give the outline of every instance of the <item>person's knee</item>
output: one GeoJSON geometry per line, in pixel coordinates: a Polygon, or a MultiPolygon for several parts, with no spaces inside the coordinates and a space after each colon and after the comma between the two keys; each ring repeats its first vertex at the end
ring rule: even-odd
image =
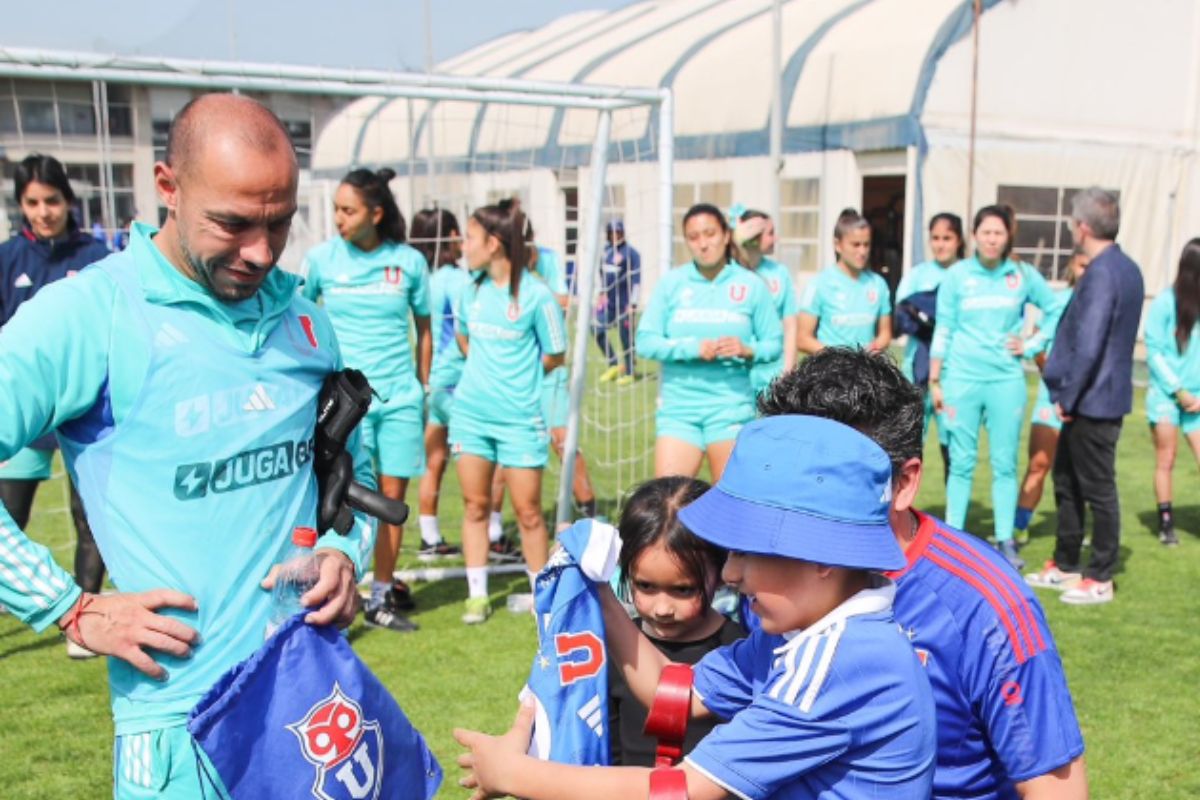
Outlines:
{"type": "Polygon", "coordinates": [[[489,516],[491,509],[491,497],[486,495],[464,495],[464,514],[466,522],[486,522],[489,516]]]}
{"type": "Polygon", "coordinates": [[[518,525],[521,529],[526,531],[534,529],[544,524],[540,507],[535,503],[522,502],[518,503],[514,502],[514,512],[518,525]]]}

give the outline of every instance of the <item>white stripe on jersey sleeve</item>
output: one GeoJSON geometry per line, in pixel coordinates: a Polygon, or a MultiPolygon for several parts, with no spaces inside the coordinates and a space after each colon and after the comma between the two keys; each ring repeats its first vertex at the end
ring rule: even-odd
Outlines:
{"type": "Polygon", "coordinates": [[[826,640],[820,662],[799,706],[800,710],[804,712],[810,711],[816,700],[819,692],[827,675],[840,639],[845,627],[845,622],[838,622],[825,634],[821,638],[826,640]]]}

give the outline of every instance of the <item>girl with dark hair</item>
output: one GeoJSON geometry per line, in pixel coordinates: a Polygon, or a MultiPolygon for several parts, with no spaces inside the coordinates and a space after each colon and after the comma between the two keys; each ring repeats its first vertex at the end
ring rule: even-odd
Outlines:
{"type": "Polygon", "coordinates": [[[662,362],[656,423],[655,476],[696,475],[706,455],[713,478],[718,479],[729,457],[738,429],[754,418],[755,391],[750,376],[754,365],[774,362],[782,353],[782,327],[768,288],[762,280],[732,260],[731,230],[722,212],[710,204],[700,204],[690,208],[683,218],[683,232],[693,259],[664,275],[653,291],[636,331],[636,349],[643,357],[662,362]]]}
{"type": "Polygon", "coordinates": [[[838,258],[837,263],[824,269],[811,279],[802,293],[798,321],[797,346],[803,352],[812,354],[827,346],[862,347],[874,352],[884,351],[891,342],[892,331],[890,290],[882,276],[870,270],[868,265],[871,249],[871,229],[868,221],[853,208],[841,211],[834,230],[834,248],[838,258]]]}
{"type": "Polygon", "coordinates": [[[422,542],[419,558],[427,560],[460,555],[462,550],[444,542],[438,521],[439,492],[449,457],[448,430],[454,390],[460,378],[465,358],[457,342],[455,310],[459,294],[470,281],[469,273],[457,264],[462,255],[462,234],[457,218],[447,209],[424,209],[413,216],[410,231],[412,244],[426,259],[431,271],[429,294],[433,351],[427,394],[427,418],[424,436],[426,468],[419,485],[419,524],[422,542]]]}
{"type": "MultiPolygon", "coordinates": [[[[1032,413],[1028,446],[1028,459],[1026,473],[1022,480],[1014,524],[1015,530],[1014,538],[1018,546],[1024,546],[1029,540],[1028,528],[1034,511],[1042,498],[1045,481],[1053,465],[1062,423],[1049,396],[1049,389],[1039,377],[1039,388],[1032,413]]],[[[1040,371],[1045,366],[1062,314],[1073,295],[1074,287],[1083,274],[1089,262],[1087,255],[1077,250],[1072,255],[1067,267],[1067,286],[1055,290],[1056,310],[1042,316],[1034,335],[1026,343],[1025,357],[1034,359],[1040,371]]]]}
{"type": "Polygon", "coordinates": [[[476,210],[467,223],[465,246],[467,266],[478,274],[458,295],[457,324],[458,345],[467,356],[451,413],[449,439],[464,497],[463,542],[469,594],[462,619],[467,625],[485,622],[491,614],[487,585],[488,531],[493,476],[497,465],[504,468],[531,582],[548,558],[548,536],[541,510],[542,471],[547,459],[548,434],[540,405],[544,376],[564,363],[566,337],[562,313],[551,291],[542,281],[524,279],[529,261],[525,238],[525,216],[518,207],[485,206],[476,210]]]}
{"type": "Polygon", "coordinates": [[[1181,430],[1200,465],[1200,238],[1193,238],[1183,248],[1174,285],[1162,291],[1151,305],[1146,321],[1145,337],[1151,379],[1146,398],[1146,407],[1156,451],[1154,485],[1158,509],[1160,542],[1168,547],[1177,545],[1172,506],[1172,473],[1177,447],[1177,431],[1181,430]]]}
{"type": "MultiPolygon", "coordinates": [[[[380,489],[389,498],[404,499],[410,479],[421,475],[425,469],[423,387],[428,381],[432,356],[428,271],[424,257],[405,242],[405,224],[387,183],[396,175],[390,168],[374,172],[359,168],[345,175],[334,198],[334,214],[339,236],[317,246],[305,256],[303,295],[312,300],[322,299],[348,366],[362,371],[381,400],[373,402],[362,424],[363,443],[375,463],[380,489]],[[410,335],[410,317],[416,331],[416,358],[410,335]]],[[[403,527],[381,523],[374,547],[374,577],[371,596],[364,608],[366,624],[399,632],[416,630],[416,625],[401,614],[415,607],[408,586],[401,581],[391,581],[402,542],[403,527]]]]}
{"type": "Polygon", "coordinates": [[[939,289],[936,310],[937,323],[932,342],[929,385],[936,412],[944,416],[950,439],[950,474],[947,484],[946,520],[953,528],[964,529],[978,451],[979,427],[986,424],[993,481],[992,492],[995,536],[998,549],[1017,570],[1024,566],[1012,537],[1018,500],[1017,468],[1019,443],[1027,394],[1022,358],[1027,346],[1021,335],[1026,304],[1033,304],[1046,313],[1053,313],[1058,302],[1045,280],[1032,266],[1010,259],[1014,223],[1011,208],[991,205],[980,209],[974,220],[975,254],[950,268],[939,289]]]}
{"type": "Polygon", "coordinates": [[[774,222],[763,211],[743,210],[733,214],[735,253],[740,264],[760,277],[767,285],[780,318],[783,331],[783,350],[781,356],[770,363],[756,364],[752,369],[752,382],[756,393],[766,388],[774,378],[793,367],[796,355],[797,299],[789,269],[772,258],[775,249],[776,237],[774,222]]]}
{"type": "MultiPolygon", "coordinates": [[[[618,559],[624,596],[630,599],[635,610],[635,622],[651,643],[672,662],[696,664],[709,652],[744,637],[743,627],[719,613],[712,605],[727,551],[692,534],[678,519],[677,512],[709,489],[707,482],[678,476],[652,479],[635,488],[624,504],[619,523],[621,547],[618,559]]],[[[625,683],[619,670],[609,670],[611,764],[649,767],[655,764],[656,740],[643,734],[647,712],[625,683]]],[[[717,725],[717,719],[691,720],[682,750],[685,755],[717,725]]]]}
{"type": "MultiPolygon", "coordinates": [[[[936,293],[949,268],[965,257],[965,237],[961,217],[945,211],[932,216],[928,228],[931,259],[915,266],[903,276],[897,288],[896,299],[898,318],[911,304],[905,305],[915,295],[932,293],[931,297],[936,304],[936,293]]],[[[909,334],[902,366],[905,374],[911,381],[916,379],[914,371],[918,352],[923,344],[916,334],[909,334]]],[[[949,441],[944,422],[938,420],[938,436],[947,475],[949,468],[949,441]]],[[[925,392],[925,419],[924,428],[926,432],[934,412],[927,380],[921,384],[925,392]]]]}
{"type": "MultiPolygon", "coordinates": [[[[18,163],[14,171],[14,196],[23,216],[23,228],[0,247],[0,330],[17,312],[19,307],[47,285],[70,276],[109,255],[105,245],[80,229],[70,210],[76,199],[63,165],[53,157],[34,154],[18,163]]],[[[38,485],[51,477],[51,463],[57,444],[53,434],[48,434],[0,465],[0,498],[20,529],[27,526],[38,485]]],[[[98,593],[102,586],[105,568],[75,489],[71,484],[71,511],[77,535],[75,558],[75,579],[85,592],[98,593]]],[[[90,657],[94,654],[69,641],[68,654],[76,658],[90,657]]]]}
{"type": "MultiPolygon", "coordinates": [[[[549,431],[551,448],[561,461],[565,442],[570,407],[567,369],[565,364],[544,375],[541,402],[542,417],[549,431]]],[[[553,249],[536,244],[533,225],[526,216],[524,232],[528,258],[527,272],[529,276],[540,281],[550,290],[565,316],[569,305],[569,297],[565,274],[561,260],[553,249]]],[[[493,492],[493,506],[489,521],[489,538],[493,555],[499,559],[510,558],[514,549],[503,534],[502,511],[504,492],[503,469],[497,471],[493,492]]],[[[573,474],[573,494],[579,518],[593,518],[596,514],[596,498],[581,447],[576,453],[573,474]]],[[[519,199],[515,197],[501,202],[500,207],[504,209],[520,207],[519,199]]]]}

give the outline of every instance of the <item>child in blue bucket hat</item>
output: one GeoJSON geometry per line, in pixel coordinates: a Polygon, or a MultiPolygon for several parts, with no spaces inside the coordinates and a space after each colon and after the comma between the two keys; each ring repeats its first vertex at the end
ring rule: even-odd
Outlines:
{"type": "MultiPolygon", "coordinates": [[[[891,616],[894,585],[880,574],[907,564],[888,523],[892,481],[890,459],[879,446],[847,425],[813,416],[778,416],[749,423],[740,433],[720,483],[680,512],[680,519],[694,534],[731,551],[721,577],[747,596],[762,625],[747,638],[709,653],[695,668],[691,715],[726,719],[687,756],[681,768],[690,800],[725,798],[926,798],[930,796],[936,744],[935,712],[930,686],[917,656],[891,616]]],[[[526,755],[533,709],[523,707],[512,730],[500,738],[456,730],[456,739],[471,751],[458,760],[470,772],[461,782],[479,799],[511,793],[531,800],[648,797],[649,769],[580,767],[540,761],[526,755]]],[[[606,584],[620,541],[613,527],[585,520],[590,530],[586,573],[599,584],[610,667],[620,669],[633,694],[649,707],[667,660],[636,627],[606,584]]]]}

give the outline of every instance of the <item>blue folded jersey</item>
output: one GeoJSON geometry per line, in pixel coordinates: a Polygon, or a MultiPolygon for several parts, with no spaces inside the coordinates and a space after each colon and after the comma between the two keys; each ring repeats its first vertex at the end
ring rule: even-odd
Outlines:
{"type": "Polygon", "coordinates": [[[558,537],[561,547],[537,576],[535,590],[535,609],[538,622],[539,648],[534,660],[526,691],[536,699],[536,716],[531,753],[545,760],[577,765],[607,765],[610,760],[608,721],[608,678],[603,615],[595,586],[582,573],[578,565],[587,544],[591,521],[578,523],[558,537]]]}
{"type": "Polygon", "coordinates": [[[286,622],[256,653],[224,675],[194,707],[187,726],[198,746],[204,750],[231,798],[312,797],[330,800],[373,798],[432,798],[442,780],[442,770],[419,732],[414,729],[392,696],[359,658],[335,628],[305,625],[301,614],[286,622]]]}

